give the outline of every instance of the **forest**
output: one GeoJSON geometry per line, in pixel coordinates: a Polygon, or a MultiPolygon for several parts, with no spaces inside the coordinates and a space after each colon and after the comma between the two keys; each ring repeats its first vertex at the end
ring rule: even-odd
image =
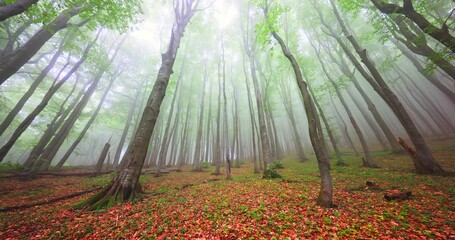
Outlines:
{"type": "Polygon", "coordinates": [[[0,0],[0,239],[455,239],[455,2],[448,0],[73,0],[0,0]]]}

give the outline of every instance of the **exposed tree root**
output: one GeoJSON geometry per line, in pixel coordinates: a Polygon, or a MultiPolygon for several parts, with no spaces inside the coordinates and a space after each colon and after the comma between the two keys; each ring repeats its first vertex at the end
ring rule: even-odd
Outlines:
{"type": "Polygon", "coordinates": [[[64,200],[79,196],[85,194],[93,192],[98,190],[102,188],[101,187],[97,187],[95,188],[79,192],[74,193],[64,196],[53,198],[48,200],[35,203],[20,205],[16,206],[12,206],[0,208],[0,212],[6,212],[16,210],[20,210],[33,207],[36,206],[48,204],[64,200]]]}

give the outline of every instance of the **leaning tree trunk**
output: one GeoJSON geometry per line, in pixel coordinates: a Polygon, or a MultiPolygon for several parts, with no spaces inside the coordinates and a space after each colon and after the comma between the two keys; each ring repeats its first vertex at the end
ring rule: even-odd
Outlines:
{"type": "Polygon", "coordinates": [[[27,42],[16,50],[11,54],[0,60],[0,85],[2,84],[10,77],[14,74],[35,55],[48,40],[58,31],[67,27],[70,20],[73,16],[77,15],[82,8],[78,7],[71,10],[67,10],[62,12],[56,19],[47,25],[42,27],[39,31],[34,34],[27,42]]]}
{"type": "Polygon", "coordinates": [[[413,5],[412,0],[403,0],[403,6],[392,4],[387,3],[381,0],[371,0],[372,3],[382,12],[386,14],[401,14],[405,16],[415,23],[422,31],[429,35],[452,51],[452,53],[455,53],[455,37],[450,34],[447,24],[444,22],[441,28],[435,26],[422,15],[415,10],[413,5]]]}
{"type": "Polygon", "coordinates": [[[118,143],[116,151],[112,165],[113,168],[117,168],[121,154],[127,135],[129,131],[133,115],[140,95],[141,90],[142,89],[138,86],[133,100],[132,101],[124,128],[123,129],[121,137],[119,143],[118,143]]]}
{"type": "Polygon", "coordinates": [[[362,131],[361,130],[351,111],[342,94],[339,87],[335,81],[330,75],[323,62],[320,56],[320,50],[315,47],[312,42],[311,45],[315,51],[318,60],[322,68],[324,73],[329,81],[332,85],[342,105],[345,110],[352,125],[358,137],[362,147],[364,153],[363,166],[372,168],[377,166],[372,162],[372,157],[369,148],[362,131]]]}
{"type": "Polygon", "coordinates": [[[178,0],[174,5],[175,21],[167,51],[162,56],[162,63],[158,75],[143,113],[137,130],[128,151],[125,155],[121,169],[111,183],[100,192],[81,203],[81,206],[88,206],[92,209],[96,209],[107,205],[111,205],[116,202],[120,202],[132,200],[141,192],[141,187],[138,181],[147,152],[149,142],[159,115],[161,105],[165,96],[166,90],[179,47],[181,39],[183,36],[185,28],[196,11],[199,1],[197,0],[178,0]]]}
{"type": "Polygon", "coordinates": [[[54,67],[57,61],[63,53],[63,46],[67,39],[68,34],[65,38],[63,38],[56,52],[46,67],[42,70],[38,76],[33,82],[25,94],[21,98],[15,106],[9,113],[0,125],[0,137],[12,122],[16,116],[25,104],[33,94],[37,88],[47,75],[54,67]]]}
{"type": "Polygon", "coordinates": [[[20,14],[26,11],[29,7],[38,2],[38,0],[17,0],[16,2],[0,7],[0,22],[1,22],[9,18],[20,14]]]}
{"type": "MultiPolygon", "coordinates": [[[[57,82],[58,79],[56,78],[54,83],[49,90],[45,95],[40,103],[21,123],[17,128],[10,139],[0,150],[0,162],[1,162],[17,140],[27,128],[33,121],[38,114],[42,112],[49,102],[52,97],[57,91],[70,77],[79,67],[85,60],[90,49],[94,42],[90,42],[87,46],[84,51],[83,55],[81,58],[59,82],[57,82]]],[[[61,69],[61,74],[66,66],[61,69]]]]}
{"type": "Polygon", "coordinates": [[[308,84],[308,88],[310,92],[311,95],[313,96],[314,102],[319,112],[319,114],[325,126],[328,135],[336,155],[337,160],[336,165],[339,166],[345,166],[347,165],[344,161],[341,156],[341,153],[336,142],[336,140],[333,133],[329,123],[326,117],[322,107],[319,103],[311,86],[311,84],[308,84]]]}
{"type": "MultiPolygon", "coordinates": [[[[296,59],[290,51],[281,37],[270,27],[270,30],[273,37],[279,44],[284,55],[289,61],[293,68],[297,84],[304,101],[304,106],[308,120],[310,138],[318,163],[321,180],[320,192],[317,201],[319,205],[326,207],[334,207],[333,200],[333,191],[332,180],[330,174],[330,166],[328,154],[319,117],[315,106],[307,87],[307,84],[303,78],[301,71],[296,59]]],[[[269,19],[268,14],[268,9],[264,8],[264,14],[267,20],[269,19]]]]}
{"type": "Polygon", "coordinates": [[[337,9],[333,0],[330,0],[335,15],[341,27],[344,34],[348,39],[373,77],[373,79],[368,75],[364,76],[389,106],[396,115],[408,134],[416,149],[416,158],[419,164],[415,164],[417,173],[422,174],[441,174],[446,173],[434,158],[430,149],[407,111],[397,97],[388,86],[368,56],[366,49],[362,48],[352,34],[350,34],[343,21],[337,9]]]}
{"type": "Polygon", "coordinates": [[[360,85],[357,79],[354,74],[350,72],[347,64],[343,57],[340,55],[339,61],[332,55],[330,51],[327,51],[331,59],[338,65],[340,69],[346,77],[347,75],[351,81],[364,100],[367,105],[368,109],[371,113],[382,131],[386,137],[392,149],[392,153],[398,153],[402,152],[402,147],[398,144],[397,140],[381,115],[373,102],[365,91],[360,85]]]}
{"type": "Polygon", "coordinates": [[[98,114],[101,109],[106,98],[115,80],[119,75],[121,73],[115,73],[111,78],[108,85],[99,102],[97,107],[81,132],[77,138],[59,161],[55,167],[55,170],[60,170],[65,162],[66,162],[71,155],[74,150],[78,145],[83,138],[90,127],[95,120],[98,114]]]}

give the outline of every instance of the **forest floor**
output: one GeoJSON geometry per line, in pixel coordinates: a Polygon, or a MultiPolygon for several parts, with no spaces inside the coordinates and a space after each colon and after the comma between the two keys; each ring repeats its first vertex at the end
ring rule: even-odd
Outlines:
{"type": "MultiPolygon", "coordinates": [[[[360,157],[345,156],[348,167],[332,166],[332,176],[334,184],[334,200],[339,208],[325,209],[315,204],[320,183],[316,160],[300,163],[289,158],[282,161],[284,169],[278,170],[284,179],[260,180],[261,174],[252,174],[252,165],[243,165],[232,170],[233,181],[224,180],[224,176],[211,176],[212,168],[200,173],[190,172],[190,166],[184,168],[182,172],[173,172],[157,178],[152,175],[144,175],[140,180],[147,194],[138,202],[121,204],[101,211],[74,210],[72,206],[89,196],[89,194],[53,203],[20,210],[0,212],[0,239],[50,239],[54,238],[95,239],[183,239],[345,239],[455,239],[455,177],[449,177],[416,175],[409,157],[405,155],[393,155],[383,152],[375,152],[375,162],[382,168],[376,169],[362,168],[360,157]],[[391,190],[412,191],[414,198],[406,201],[385,201],[384,194],[391,190]],[[366,188],[365,181],[375,182],[382,189],[372,190],[366,188]]],[[[66,195],[104,185],[109,181],[112,174],[93,178],[48,176],[32,180],[0,179],[0,208],[31,203],[66,195]]],[[[455,173],[455,148],[452,141],[433,145],[435,157],[445,169],[455,173]]]]}

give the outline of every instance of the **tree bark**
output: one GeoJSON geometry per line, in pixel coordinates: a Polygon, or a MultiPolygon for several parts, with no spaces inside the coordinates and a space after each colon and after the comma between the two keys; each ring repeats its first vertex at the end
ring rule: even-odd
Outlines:
{"type": "Polygon", "coordinates": [[[203,120],[204,114],[205,92],[205,88],[207,81],[208,76],[207,75],[208,70],[207,67],[207,60],[206,58],[204,65],[204,81],[203,79],[201,98],[200,102],[199,111],[198,126],[196,132],[196,143],[194,155],[193,160],[193,170],[196,171],[201,171],[200,165],[201,159],[202,161],[201,154],[201,141],[203,130],[203,120]]]}
{"type": "Polygon", "coordinates": [[[97,107],[81,132],[77,138],[66,152],[62,158],[60,160],[55,167],[56,170],[60,170],[63,165],[68,159],[74,150],[78,145],[83,138],[90,127],[95,120],[98,114],[101,109],[106,98],[115,80],[121,73],[117,71],[111,78],[108,85],[105,90],[99,102],[97,107]]]}
{"type": "MultiPolygon", "coordinates": [[[[10,139],[0,150],[0,162],[1,162],[17,140],[27,128],[31,124],[35,118],[47,105],[52,97],[57,91],[69,78],[79,67],[83,63],[87,57],[88,52],[93,44],[93,42],[88,44],[81,58],[63,78],[58,82],[57,81],[58,79],[56,78],[53,84],[40,103],[21,123],[15,131],[10,139]]],[[[64,71],[65,66],[60,73],[64,71]]]]}
{"type": "Polygon", "coordinates": [[[165,96],[165,93],[176,57],[179,46],[184,33],[185,28],[196,11],[198,6],[199,0],[185,0],[179,1],[177,0],[174,4],[175,22],[172,29],[171,38],[167,50],[162,56],[162,63],[156,80],[140,121],[139,126],[127,153],[124,157],[125,164],[111,183],[104,190],[90,198],[81,205],[88,205],[91,209],[95,209],[109,205],[115,202],[121,202],[134,199],[142,190],[138,182],[143,164],[146,156],[149,142],[159,115],[161,105],[165,96]]]}
{"type": "Polygon", "coordinates": [[[371,168],[378,167],[373,162],[371,154],[367,143],[364,137],[363,133],[353,115],[350,109],[343,96],[339,87],[335,81],[331,76],[325,66],[320,56],[320,50],[315,47],[313,43],[310,42],[312,46],[316,53],[317,58],[321,66],[324,73],[329,81],[332,85],[341,103],[345,110],[354,129],[358,137],[362,147],[364,153],[364,157],[363,166],[371,168]]]}
{"type": "Polygon", "coordinates": [[[28,100],[33,94],[39,85],[45,78],[49,72],[53,69],[57,61],[63,53],[62,48],[68,37],[62,39],[56,52],[46,67],[42,70],[37,78],[33,82],[27,91],[18,102],[15,106],[10,112],[0,125],[0,137],[11,123],[22,108],[28,100]]]}
{"type": "Polygon", "coordinates": [[[401,14],[405,16],[415,23],[422,31],[429,35],[452,51],[452,53],[455,53],[455,39],[449,32],[448,25],[444,22],[442,26],[443,27],[439,28],[430,23],[426,18],[415,10],[413,6],[412,0],[403,0],[403,5],[402,7],[396,4],[390,4],[385,2],[381,0],[371,0],[372,3],[382,12],[389,15],[392,14],[401,14]]]}
{"type": "Polygon", "coordinates": [[[127,135],[129,131],[132,120],[133,115],[137,105],[141,90],[142,89],[138,86],[133,100],[130,107],[126,122],[125,123],[120,140],[117,146],[116,152],[114,158],[114,160],[112,164],[113,168],[117,167],[119,162],[121,153],[123,149],[123,146],[125,142],[127,135]]]}
{"type": "MultiPolygon", "coordinates": [[[[333,192],[332,179],[330,175],[330,166],[328,154],[319,117],[315,106],[311,96],[307,88],[307,84],[303,78],[300,68],[293,54],[290,52],[282,38],[269,26],[269,29],[273,37],[279,44],[284,55],[289,61],[292,66],[299,89],[304,101],[304,105],[308,121],[310,137],[316,156],[318,162],[320,177],[321,175],[321,183],[319,195],[317,201],[318,204],[325,207],[334,207],[333,200],[333,192]]],[[[268,21],[268,9],[264,8],[264,14],[268,21]]]]}
{"type": "Polygon", "coordinates": [[[17,0],[16,2],[3,6],[0,7],[0,22],[1,22],[9,18],[20,14],[26,11],[29,7],[38,2],[38,0],[17,0]]]}
{"type": "Polygon", "coordinates": [[[27,42],[17,49],[11,54],[0,60],[0,85],[2,84],[10,77],[14,74],[37,53],[46,42],[56,33],[60,30],[66,28],[70,19],[74,16],[78,14],[82,7],[77,7],[70,10],[66,10],[61,13],[56,19],[36,32],[27,42]]]}
{"type": "Polygon", "coordinates": [[[425,167],[416,169],[417,173],[422,174],[441,174],[446,173],[434,158],[430,149],[421,135],[414,122],[404,107],[393,92],[389,88],[369,57],[366,50],[360,46],[354,36],[350,34],[341,18],[333,0],[330,0],[335,15],[341,27],[344,34],[348,39],[365,65],[372,75],[373,79],[368,75],[364,76],[370,83],[373,87],[389,106],[396,115],[408,134],[416,149],[417,160],[421,163],[420,165],[425,167]]]}

